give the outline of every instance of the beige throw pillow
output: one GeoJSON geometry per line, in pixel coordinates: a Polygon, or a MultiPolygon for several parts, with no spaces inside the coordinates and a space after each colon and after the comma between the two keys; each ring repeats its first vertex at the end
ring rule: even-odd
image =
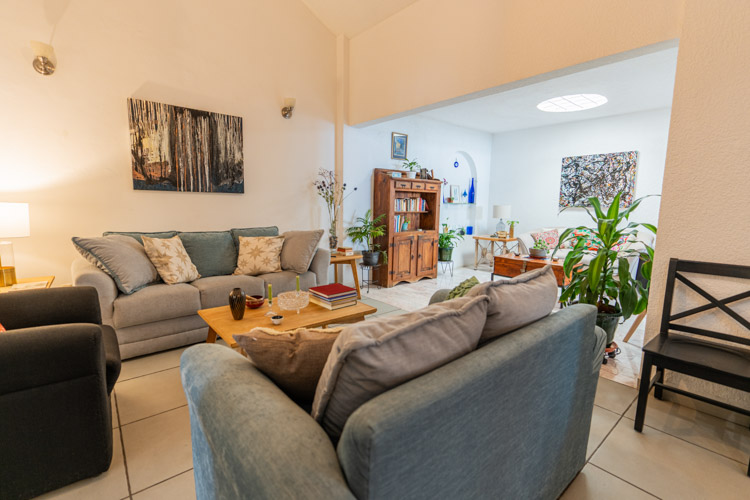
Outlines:
{"type": "Polygon", "coordinates": [[[281,258],[281,267],[285,270],[290,270],[298,274],[305,273],[309,268],[315,254],[319,242],[322,236],[324,231],[322,229],[310,231],[290,231],[283,233],[284,240],[280,258],[281,258]]]}
{"type": "Polygon", "coordinates": [[[326,329],[314,329],[302,328],[286,332],[277,331],[270,328],[256,328],[247,333],[234,335],[234,339],[245,351],[258,369],[264,373],[286,393],[293,399],[300,403],[310,404],[314,397],[317,384],[334,342],[342,328],[326,329]]]}
{"type": "Polygon", "coordinates": [[[142,236],[143,245],[147,255],[153,264],[162,280],[168,284],[175,284],[193,281],[201,277],[196,268],[192,262],[185,249],[178,235],[167,239],[142,236]]]}
{"type": "Polygon", "coordinates": [[[522,327],[549,315],[557,303],[558,290],[556,278],[550,265],[522,274],[512,280],[501,280],[479,284],[469,290],[465,297],[488,296],[490,301],[487,313],[487,320],[482,333],[481,342],[487,341],[522,327]]]}
{"type": "Polygon", "coordinates": [[[469,298],[460,298],[432,305],[412,313],[369,320],[345,327],[334,343],[317,387],[313,404],[312,416],[319,422],[334,441],[338,440],[348,418],[357,408],[378,395],[454,360],[476,349],[485,322],[488,303],[487,296],[469,298]]]}
{"type": "Polygon", "coordinates": [[[239,247],[237,267],[233,274],[256,275],[282,271],[280,256],[284,241],[284,236],[266,237],[245,237],[239,236],[239,247]]]}

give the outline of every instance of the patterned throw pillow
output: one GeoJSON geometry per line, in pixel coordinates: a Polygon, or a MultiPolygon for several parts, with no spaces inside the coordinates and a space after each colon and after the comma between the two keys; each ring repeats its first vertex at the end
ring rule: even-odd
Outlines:
{"type": "Polygon", "coordinates": [[[472,276],[472,277],[462,282],[457,286],[450,291],[447,297],[448,300],[456,298],[465,296],[468,291],[474,286],[478,285],[479,281],[476,277],[472,276]]]}
{"type": "Polygon", "coordinates": [[[557,245],[559,241],[559,233],[557,229],[552,229],[550,230],[544,231],[536,233],[531,233],[532,238],[533,238],[535,243],[540,239],[547,243],[550,250],[553,250],[557,245]]]}
{"type": "Polygon", "coordinates": [[[191,282],[201,277],[188,255],[179,236],[175,236],[167,239],[153,238],[142,236],[143,245],[147,255],[157,270],[159,275],[166,284],[176,284],[186,282],[191,282]]]}
{"type": "Polygon", "coordinates": [[[603,244],[599,238],[595,237],[590,229],[584,229],[582,230],[576,229],[572,232],[575,237],[573,242],[573,246],[577,245],[578,241],[583,240],[583,244],[585,249],[592,252],[597,252],[603,244]]]}
{"type": "Polygon", "coordinates": [[[284,236],[266,237],[245,237],[239,236],[239,250],[237,267],[233,274],[238,275],[242,274],[247,275],[257,275],[282,271],[280,258],[284,240],[284,236]]]}

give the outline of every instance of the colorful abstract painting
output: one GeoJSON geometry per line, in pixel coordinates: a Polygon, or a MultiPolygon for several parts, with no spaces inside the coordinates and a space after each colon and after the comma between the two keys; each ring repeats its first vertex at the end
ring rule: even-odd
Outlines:
{"type": "Polygon", "coordinates": [[[244,174],[242,118],[238,117],[130,98],[128,104],[131,146],[133,187],[138,190],[154,190],[200,192],[244,193],[244,174]]]}
{"type": "Polygon", "coordinates": [[[613,153],[566,157],[562,159],[562,166],[559,203],[559,207],[576,207],[589,206],[588,197],[598,197],[604,206],[608,206],[618,192],[623,191],[620,204],[622,208],[629,206],[633,201],[638,154],[637,150],[613,153]]]}

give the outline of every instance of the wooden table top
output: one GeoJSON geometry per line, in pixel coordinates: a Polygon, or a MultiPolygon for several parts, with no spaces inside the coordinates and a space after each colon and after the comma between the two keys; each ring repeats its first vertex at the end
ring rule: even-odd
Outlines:
{"type": "MultiPolygon", "coordinates": [[[[38,282],[46,282],[46,286],[37,288],[50,288],[55,279],[55,276],[40,276],[42,277],[37,277],[18,279],[17,282],[19,285],[38,282]]],[[[7,292],[11,291],[12,285],[10,286],[0,287],[0,293],[7,292]]]]}
{"type": "Polygon", "coordinates": [[[366,315],[374,314],[378,309],[358,301],[356,305],[343,308],[332,311],[312,303],[300,310],[299,314],[295,311],[281,311],[277,303],[273,305],[273,311],[285,317],[279,326],[272,323],[270,317],[265,315],[268,311],[267,303],[256,309],[246,309],[242,320],[234,320],[229,306],[222,306],[214,308],[199,310],[198,314],[209,326],[233,348],[237,346],[232,337],[236,334],[248,332],[257,327],[266,327],[281,331],[287,331],[302,327],[310,328],[319,327],[335,323],[345,323],[360,320],[366,315]]]}
{"type": "Polygon", "coordinates": [[[361,252],[360,254],[349,255],[349,256],[338,254],[332,254],[330,258],[330,264],[349,262],[354,260],[363,259],[361,252]]]}
{"type": "Polygon", "coordinates": [[[514,238],[502,238],[486,235],[476,235],[471,237],[476,240],[482,240],[500,242],[510,242],[517,241],[517,238],[513,237],[514,238]]]}
{"type": "Polygon", "coordinates": [[[518,256],[513,253],[506,253],[508,254],[498,255],[493,258],[498,259],[504,259],[516,261],[521,261],[534,262],[542,264],[549,264],[553,266],[558,266],[562,267],[564,263],[564,259],[558,258],[552,259],[548,257],[543,259],[541,258],[530,257],[529,255],[518,255],[518,256]]]}

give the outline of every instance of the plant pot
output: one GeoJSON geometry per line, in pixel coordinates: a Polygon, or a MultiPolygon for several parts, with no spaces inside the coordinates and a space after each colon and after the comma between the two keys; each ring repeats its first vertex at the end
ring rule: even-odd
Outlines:
{"type": "Polygon", "coordinates": [[[375,266],[379,263],[380,251],[362,251],[363,260],[362,258],[362,264],[368,266],[375,266]]]}
{"type": "Polygon", "coordinates": [[[408,172],[407,173],[407,177],[413,179],[417,178],[416,177],[416,172],[410,172],[412,171],[408,172]]]}
{"type": "Polygon", "coordinates": [[[619,313],[609,314],[610,313],[597,313],[596,321],[596,325],[603,329],[606,333],[607,337],[607,347],[613,342],[618,323],[623,314],[619,313]]]}
{"type": "Polygon", "coordinates": [[[452,259],[452,254],[453,248],[451,247],[439,247],[438,252],[439,261],[451,261],[452,259]]]}
{"type": "Polygon", "coordinates": [[[543,249],[529,248],[529,253],[530,257],[543,259],[547,257],[547,251],[543,249]]]}

